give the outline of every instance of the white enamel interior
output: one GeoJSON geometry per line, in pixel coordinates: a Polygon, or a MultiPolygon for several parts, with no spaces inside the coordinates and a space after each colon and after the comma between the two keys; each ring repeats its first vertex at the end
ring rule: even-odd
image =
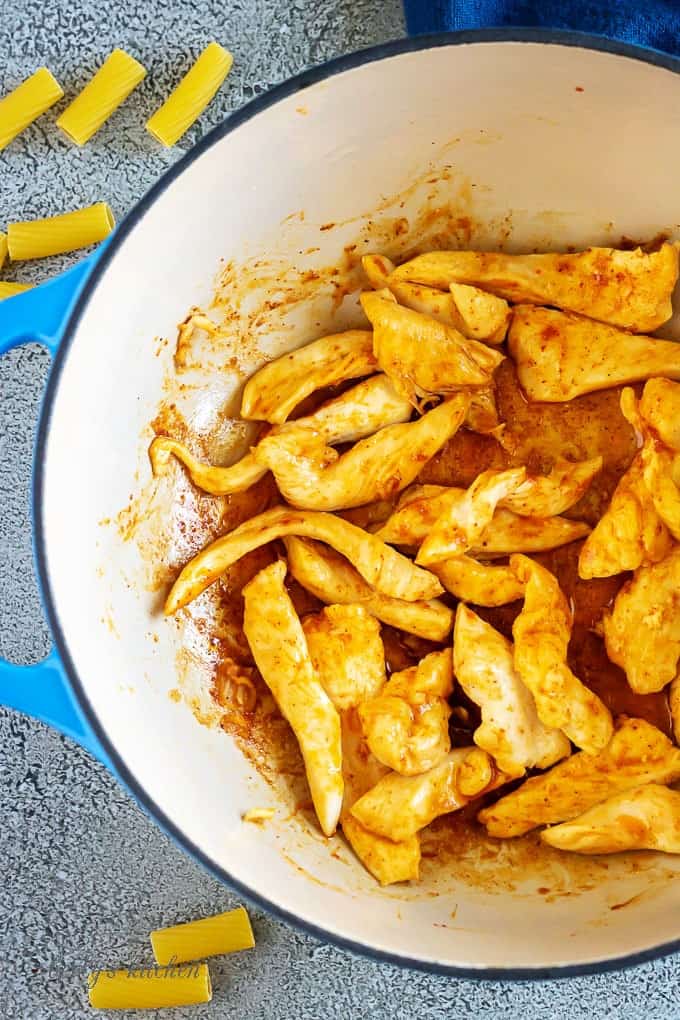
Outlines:
{"type": "Polygon", "coordinates": [[[135,551],[98,524],[124,506],[147,469],[142,433],[160,398],[164,358],[156,357],[153,336],[171,336],[189,307],[207,298],[220,258],[286,249],[279,223],[295,210],[306,210],[291,245],[318,246],[326,263],[339,255],[343,238],[318,226],[372,209],[444,151],[456,174],[476,184],[471,200],[476,217],[492,224],[510,208],[514,211],[512,246],[582,244],[632,237],[650,237],[679,220],[680,75],[632,59],[578,48],[534,43],[478,43],[400,54],[344,72],[266,108],[205,151],[161,194],[115,252],[78,325],[55,394],[45,456],[43,509],[49,581],[64,637],[87,696],[109,739],[143,791],[198,849],[249,889],[306,922],[361,945],[420,961],[472,968],[538,968],[588,964],[651,949],[680,937],[680,886],[676,864],[647,857],[637,873],[612,861],[592,891],[546,902],[520,874],[515,892],[483,892],[449,876],[437,886],[381,891],[359,868],[332,857],[323,842],[282,821],[264,828],[240,823],[242,810],[271,796],[225,733],[200,726],[187,708],[166,697],[176,681],[171,633],[155,612],[156,600],[135,583],[135,551]],[[610,907],[636,896],[625,910],[610,907]]]}

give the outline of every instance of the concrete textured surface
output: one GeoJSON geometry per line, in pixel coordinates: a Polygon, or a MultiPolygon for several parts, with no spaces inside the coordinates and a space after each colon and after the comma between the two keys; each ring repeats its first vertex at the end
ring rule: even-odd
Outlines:
{"type": "MultiPolygon", "coordinates": [[[[122,46],[141,59],[151,72],[141,88],[83,151],[69,145],[47,115],[0,155],[0,225],[14,219],[55,213],[106,198],[119,218],[176,157],[229,111],[293,73],[338,54],[401,35],[404,29],[399,0],[172,0],[72,2],[65,0],[15,0],[3,3],[0,24],[0,95],[15,85],[45,62],[72,94],[113,46],[122,46]],[[230,47],[235,55],[234,71],[215,102],[174,151],[161,150],[144,131],[143,122],[191,58],[213,37],[230,47]]],[[[157,830],[105,769],[72,743],[31,720],[0,709],[0,1017],[9,1020],[76,1020],[92,1015],[86,1001],[85,976],[90,966],[134,964],[148,959],[146,945],[150,928],[229,908],[236,900],[157,830]]],[[[168,1017],[301,1018],[459,1018],[611,1018],[672,1020],[680,1015],[680,958],[662,960],[619,973],[543,983],[474,982],[405,971],[346,954],[254,911],[257,950],[213,963],[215,997],[211,1006],[165,1012],[168,1017]]],[[[33,434],[50,359],[40,347],[26,346],[0,360],[0,654],[19,662],[38,661],[50,646],[32,573],[28,491],[33,434]]],[[[68,259],[12,267],[7,276],[34,281],[68,264],[68,259]]]]}

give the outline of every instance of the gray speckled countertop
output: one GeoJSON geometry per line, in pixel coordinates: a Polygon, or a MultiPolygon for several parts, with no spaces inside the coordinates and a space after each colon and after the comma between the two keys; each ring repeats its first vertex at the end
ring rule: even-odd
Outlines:
{"type": "MultiPolygon", "coordinates": [[[[332,56],[401,35],[404,30],[399,0],[150,0],[82,0],[4,0],[0,22],[0,95],[45,62],[72,94],[111,49],[120,45],[142,60],[151,73],[135,95],[83,151],[61,139],[49,114],[0,155],[0,225],[11,219],[56,213],[100,199],[108,200],[119,218],[180,153],[228,112],[289,75],[332,56]],[[227,84],[201,120],[172,152],[160,149],[143,130],[143,121],[191,58],[213,37],[232,48],[236,63],[227,84]]],[[[229,908],[235,898],[182,853],[148,820],[107,771],[73,743],[30,720],[0,709],[0,1017],[10,1020],[74,1020],[92,1015],[86,1002],[85,975],[91,966],[145,961],[148,931],[156,926],[229,908]]],[[[478,983],[404,971],[352,956],[254,912],[257,950],[213,963],[215,994],[212,1006],[163,1014],[178,1017],[301,1018],[340,1017],[451,1018],[610,1018],[675,1020],[680,1014],[680,958],[663,960],[622,973],[546,983],[478,983]]],[[[28,493],[32,437],[50,359],[42,349],[31,345],[5,356],[0,363],[0,653],[21,663],[40,659],[50,645],[31,569],[28,493]]],[[[58,271],[68,261],[53,259],[35,266],[20,266],[15,278],[30,280],[58,271]]]]}

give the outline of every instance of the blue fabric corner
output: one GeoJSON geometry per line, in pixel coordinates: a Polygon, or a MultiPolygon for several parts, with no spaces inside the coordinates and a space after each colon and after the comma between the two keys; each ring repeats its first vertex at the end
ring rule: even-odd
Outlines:
{"type": "Polygon", "coordinates": [[[565,29],[595,34],[625,42],[648,47],[680,56],[680,0],[537,0],[533,2],[526,0],[404,0],[408,32],[413,35],[445,31],[460,31],[481,28],[528,27],[565,29]]]}

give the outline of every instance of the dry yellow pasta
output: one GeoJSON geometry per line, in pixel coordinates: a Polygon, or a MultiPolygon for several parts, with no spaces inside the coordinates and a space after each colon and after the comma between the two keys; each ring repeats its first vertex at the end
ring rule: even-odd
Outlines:
{"type": "Polygon", "coordinates": [[[32,288],[32,286],[34,285],[0,281],[0,301],[9,298],[32,288]]]}
{"type": "Polygon", "coordinates": [[[79,249],[100,241],[108,236],[115,224],[112,212],[107,203],[101,202],[83,209],[45,219],[12,223],[8,227],[8,244],[10,257],[13,261],[40,258],[79,249]]]}
{"type": "Polygon", "coordinates": [[[90,1005],[99,1009],[155,1009],[165,1007],[190,1005],[208,1002],[212,999],[212,989],[207,963],[162,968],[148,968],[94,971],[88,975],[88,994],[90,1005]]]}
{"type": "Polygon", "coordinates": [[[254,947],[255,943],[251,925],[247,912],[242,906],[234,910],[203,919],[153,931],[150,936],[155,959],[159,964],[180,963],[233,952],[254,947]]]}
{"type": "Polygon", "coordinates": [[[7,257],[8,251],[8,244],[7,235],[1,232],[0,233],[0,270],[5,262],[7,257]]]}
{"type": "Polygon", "coordinates": [[[146,124],[147,130],[164,145],[169,147],[175,144],[207,106],[230,71],[233,61],[231,53],[215,42],[211,42],[201,54],[182,80],[164,103],[152,116],[146,124]]]}
{"type": "Polygon", "coordinates": [[[81,146],[86,143],[146,76],[146,70],[138,61],[121,49],[115,49],[94,76],[60,116],[56,122],[72,141],[81,146]]]}
{"type": "Polygon", "coordinates": [[[4,149],[8,144],[30,124],[64,95],[62,88],[47,68],[42,67],[0,101],[0,150],[4,149]]]}

